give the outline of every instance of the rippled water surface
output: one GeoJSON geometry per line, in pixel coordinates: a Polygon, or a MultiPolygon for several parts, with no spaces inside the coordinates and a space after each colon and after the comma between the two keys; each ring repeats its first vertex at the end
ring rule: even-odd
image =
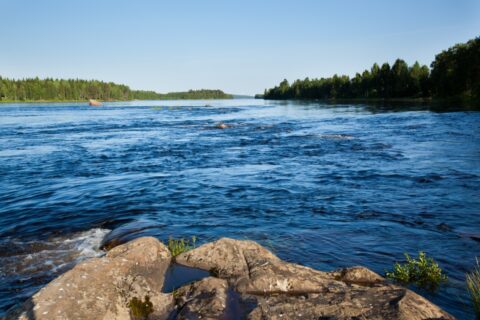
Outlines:
{"type": "Polygon", "coordinates": [[[464,273],[471,270],[480,251],[480,112],[437,113],[418,109],[403,110],[362,106],[283,103],[249,100],[214,101],[194,101],[114,103],[98,109],[77,104],[0,105],[0,316],[10,307],[24,300],[50,280],[82,259],[102,254],[99,247],[105,236],[123,241],[143,235],[153,235],[161,239],[194,235],[204,242],[224,236],[258,241],[286,260],[325,270],[354,265],[364,265],[380,273],[402,258],[403,251],[415,254],[421,249],[436,258],[449,276],[449,283],[435,294],[420,292],[459,318],[473,319],[464,283],[464,273]],[[220,121],[228,125],[227,130],[214,128],[220,121]]]}

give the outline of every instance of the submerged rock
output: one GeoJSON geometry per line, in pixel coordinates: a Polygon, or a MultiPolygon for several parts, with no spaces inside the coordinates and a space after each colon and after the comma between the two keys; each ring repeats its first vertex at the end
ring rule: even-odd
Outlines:
{"type": "Polygon", "coordinates": [[[218,129],[226,129],[230,127],[226,124],[222,122],[223,123],[219,123],[215,125],[215,128],[218,129]]]}
{"type": "Polygon", "coordinates": [[[171,256],[166,247],[153,238],[140,238],[114,248],[105,257],[88,260],[53,281],[35,295],[26,303],[21,311],[20,319],[130,319],[128,301],[135,297],[142,299],[147,295],[152,303],[153,311],[147,318],[154,319],[273,319],[454,319],[450,315],[420,296],[405,288],[391,284],[382,277],[367,268],[359,267],[347,268],[329,272],[325,272],[283,261],[266,249],[253,241],[242,241],[225,238],[204,245],[176,257],[176,263],[210,272],[210,276],[189,283],[170,293],[162,293],[165,273],[171,261],[171,256]]]}

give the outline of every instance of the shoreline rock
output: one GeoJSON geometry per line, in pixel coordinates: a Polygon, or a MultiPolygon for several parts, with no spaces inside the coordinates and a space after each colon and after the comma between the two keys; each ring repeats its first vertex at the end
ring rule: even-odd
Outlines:
{"type": "Polygon", "coordinates": [[[253,241],[238,240],[223,238],[179,255],[175,259],[175,263],[189,267],[209,271],[210,275],[182,286],[171,293],[162,292],[166,270],[172,262],[171,254],[161,242],[153,238],[148,237],[137,239],[114,248],[101,258],[94,258],[81,263],[47,285],[24,304],[21,310],[8,315],[6,319],[132,319],[128,304],[133,298],[142,299],[147,296],[153,305],[153,311],[146,319],[365,319],[455,319],[450,315],[417,294],[405,288],[391,284],[379,275],[364,267],[346,268],[330,272],[326,272],[283,261],[266,249],[253,241]]]}

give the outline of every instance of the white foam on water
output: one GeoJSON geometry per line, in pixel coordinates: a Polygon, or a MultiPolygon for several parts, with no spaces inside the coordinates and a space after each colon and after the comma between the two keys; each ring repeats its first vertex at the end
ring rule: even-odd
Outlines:
{"type": "Polygon", "coordinates": [[[58,147],[54,146],[43,145],[41,146],[35,146],[27,147],[19,149],[13,149],[1,150],[0,153],[0,157],[6,157],[27,156],[34,156],[39,155],[39,156],[53,152],[57,151],[60,149],[58,147]]]}
{"type": "Polygon", "coordinates": [[[320,137],[325,139],[340,140],[349,140],[354,139],[354,137],[350,135],[346,134],[321,134],[320,137]]]}
{"type": "Polygon", "coordinates": [[[94,257],[102,256],[104,253],[100,248],[101,243],[106,234],[111,231],[107,229],[96,228],[87,231],[75,233],[67,236],[56,237],[43,241],[30,241],[12,240],[10,243],[21,250],[0,257],[0,274],[7,276],[21,276],[27,278],[45,275],[61,273],[83,260],[94,257]]]}
{"type": "Polygon", "coordinates": [[[84,258],[97,257],[103,255],[103,251],[100,250],[100,246],[103,239],[111,230],[106,229],[96,228],[83,232],[79,233],[75,238],[69,239],[64,242],[69,243],[73,243],[75,248],[79,253],[79,258],[84,258]]]}

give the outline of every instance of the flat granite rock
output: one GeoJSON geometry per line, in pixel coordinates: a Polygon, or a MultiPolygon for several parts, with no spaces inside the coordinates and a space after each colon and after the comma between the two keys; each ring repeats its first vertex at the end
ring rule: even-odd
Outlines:
{"type": "Polygon", "coordinates": [[[255,242],[236,240],[225,238],[206,244],[176,257],[175,262],[184,266],[202,269],[210,272],[210,276],[185,285],[168,294],[162,292],[165,274],[172,258],[167,248],[156,239],[147,237],[134,240],[114,248],[102,258],[96,258],[83,262],[50,283],[31,298],[18,313],[8,315],[7,319],[131,319],[128,301],[134,297],[142,299],[148,295],[153,305],[153,311],[147,319],[247,319],[254,320],[277,319],[313,319],[318,320],[391,319],[410,320],[455,319],[450,315],[417,294],[403,287],[392,284],[379,275],[364,267],[346,268],[330,272],[324,272],[283,261],[255,242]]]}
{"type": "Polygon", "coordinates": [[[168,249],[157,239],[145,236],[114,248],[103,257],[90,259],[80,263],[72,269],[49,283],[24,304],[22,309],[7,316],[7,319],[31,319],[40,320],[63,319],[130,319],[130,311],[127,303],[134,297],[141,299],[148,295],[154,307],[154,311],[152,315],[156,319],[163,319],[167,318],[174,305],[173,296],[161,293],[165,273],[171,261],[171,255],[168,249]]]}
{"type": "MultiPolygon", "coordinates": [[[[330,272],[324,272],[283,261],[255,242],[223,238],[180,255],[176,259],[177,263],[210,271],[216,276],[227,281],[239,295],[239,299],[250,302],[251,309],[245,318],[250,319],[389,319],[413,320],[422,319],[454,319],[453,317],[422,297],[405,288],[388,283],[383,277],[364,267],[353,267],[330,272]]],[[[195,316],[201,319],[209,315],[200,309],[195,316]]]]}

